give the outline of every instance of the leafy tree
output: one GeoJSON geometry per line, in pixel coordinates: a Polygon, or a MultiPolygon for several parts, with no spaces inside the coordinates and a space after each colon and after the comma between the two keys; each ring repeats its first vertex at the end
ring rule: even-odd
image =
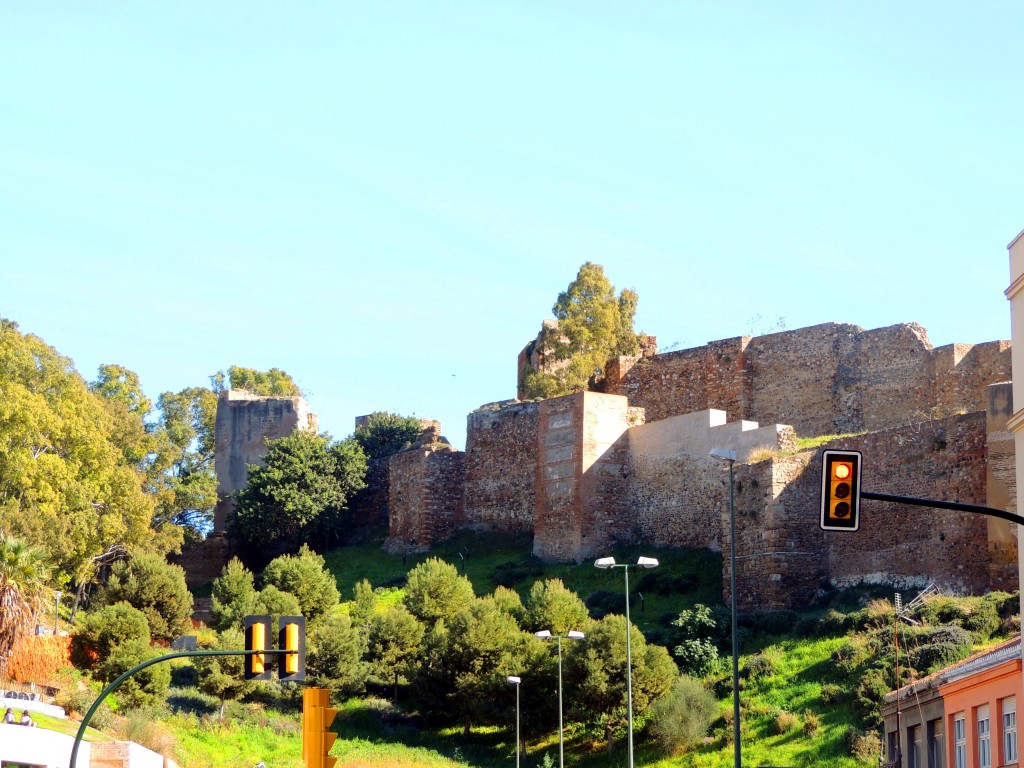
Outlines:
{"type": "Polygon", "coordinates": [[[21,334],[14,322],[0,319],[0,457],[0,515],[5,533],[49,551],[60,578],[91,576],[91,559],[115,544],[125,544],[136,550],[166,552],[180,546],[180,536],[171,531],[151,529],[155,501],[144,492],[145,475],[126,458],[129,441],[123,440],[102,397],[91,391],[71,362],[35,336],[21,334]]]}
{"type": "Polygon", "coordinates": [[[514,618],[521,627],[526,620],[527,612],[520,596],[516,590],[508,587],[499,585],[494,591],[491,596],[500,609],[514,618]]]}
{"type": "Polygon", "coordinates": [[[368,639],[368,659],[374,676],[381,684],[393,686],[393,703],[397,704],[399,685],[403,676],[407,675],[419,654],[425,628],[408,610],[404,605],[398,604],[389,607],[379,614],[374,614],[370,620],[368,639]]]}
{"type": "Polygon", "coordinates": [[[149,646],[150,634],[146,617],[141,611],[125,602],[105,606],[88,614],[82,621],[72,636],[71,647],[71,660],[77,668],[91,670],[100,668],[118,648],[139,645],[149,646]]]}
{"type": "Polygon", "coordinates": [[[112,421],[111,440],[121,451],[127,464],[145,472],[158,443],[147,428],[145,421],[152,410],[152,403],[143,393],[138,375],[123,366],[108,364],[99,366],[98,379],[89,386],[90,390],[99,397],[108,410],[112,421]]]}
{"type": "Polygon", "coordinates": [[[345,697],[362,694],[369,669],[361,659],[366,649],[364,638],[346,614],[327,618],[313,626],[307,633],[307,673],[315,685],[329,688],[345,697]]]}
{"type": "Polygon", "coordinates": [[[302,392],[291,376],[281,369],[273,368],[268,371],[259,371],[255,369],[236,366],[230,366],[227,373],[220,371],[212,376],[210,380],[215,392],[219,393],[222,389],[234,389],[245,390],[259,396],[278,397],[290,397],[301,396],[302,392]]]}
{"type": "Polygon", "coordinates": [[[353,436],[363,449],[369,459],[383,458],[396,454],[408,443],[416,440],[423,431],[422,421],[415,417],[404,417],[390,412],[374,412],[367,417],[366,422],[357,426],[353,436]]]}
{"type": "Polygon", "coordinates": [[[221,632],[231,628],[241,631],[246,616],[258,614],[259,597],[255,587],[253,574],[237,558],[233,557],[212,584],[211,607],[214,628],[221,632]]]}
{"type": "MultiPolygon", "coordinates": [[[[255,689],[258,683],[244,679],[244,656],[213,656],[211,657],[197,657],[192,661],[198,673],[198,688],[205,694],[216,696],[220,701],[219,718],[223,719],[226,701],[240,699],[255,689]]],[[[234,627],[230,627],[214,637],[212,641],[201,642],[199,646],[201,650],[236,650],[244,647],[245,639],[242,631],[234,627]]]]}
{"type": "Polygon", "coordinates": [[[638,300],[637,293],[625,288],[616,296],[614,288],[606,277],[602,266],[587,261],[581,267],[575,279],[557,299],[552,309],[558,325],[544,326],[540,340],[547,362],[542,370],[530,370],[523,381],[526,397],[551,397],[589,389],[592,381],[601,377],[608,359],[622,355],[636,355],[639,351],[639,338],[633,330],[633,322],[638,300]]]}
{"type": "Polygon", "coordinates": [[[49,567],[48,557],[43,550],[28,545],[23,541],[4,536],[0,538],[0,678],[5,670],[7,661],[14,647],[32,625],[34,615],[42,607],[44,600],[50,597],[48,585],[49,567]]]}
{"type": "Polygon", "coordinates": [[[718,703],[714,694],[703,686],[700,681],[688,676],[680,676],[670,692],[651,707],[651,716],[647,729],[654,741],[669,755],[680,754],[700,744],[718,713],[718,703]]]}
{"type": "Polygon", "coordinates": [[[474,599],[473,586],[467,578],[459,574],[454,566],[437,558],[430,558],[414,567],[409,573],[404,600],[405,607],[419,620],[431,625],[440,620],[450,620],[474,599]]]}
{"type": "Polygon", "coordinates": [[[273,585],[267,585],[257,595],[256,614],[266,614],[271,616],[272,625],[276,626],[281,616],[292,616],[301,614],[301,609],[298,599],[290,593],[281,590],[273,585]]]}
{"type": "Polygon", "coordinates": [[[531,631],[549,630],[555,635],[564,635],[571,630],[583,630],[590,622],[589,614],[586,606],[580,598],[565,586],[561,579],[550,579],[533,583],[527,603],[527,615],[526,628],[531,631]]]}
{"type": "Polygon", "coordinates": [[[472,724],[489,724],[503,721],[507,715],[508,689],[506,676],[523,672],[528,646],[539,641],[520,630],[513,617],[502,611],[492,599],[482,598],[465,603],[449,622],[439,621],[425,643],[423,657],[417,668],[415,691],[421,706],[430,711],[456,717],[462,721],[467,735],[472,724]]]}
{"type": "Polygon", "coordinates": [[[325,566],[324,558],[304,544],[296,555],[283,555],[270,562],[263,572],[262,577],[264,583],[275,586],[294,595],[298,600],[303,615],[310,621],[314,621],[327,614],[339,603],[339,594],[334,576],[325,566]]]}
{"type": "Polygon", "coordinates": [[[683,610],[671,624],[675,629],[672,635],[673,653],[681,670],[685,673],[697,677],[702,677],[713,669],[719,658],[719,649],[725,641],[729,630],[730,618],[727,610],[723,606],[710,607],[698,603],[691,609],[683,610]]]}
{"type": "Polygon", "coordinates": [[[153,464],[158,473],[152,480],[152,491],[157,501],[157,517],[185,527],[189,531],[196,531],[189,538],[196,538],[211,529],[217,498],[217,483],[214,471],[215,431],[217,396],[210,388],[192,387],[175,392],[165,392],[157,399],[160,416],[154,436],[157,442],[157,454],[153,464]]]}
{"type": "Polygon", "coordinates": [[[144,613],[147,620],[151,636],[155,639],[170,642],[190,628],[190,618],[193,606],[193,598],[186,585],[184,571],[181,566],[168,563],[162,556],[153,554],[137,554],[130,559],[117,562],[112,568],[108,581],[97,596],[97,602],[102,605],[126,602],[144,613]]]}
{"type": "MultiPolygon", "coordinates": [[[[138,707],[158,702],[166,698],[170,683],[171,672],[168,664],[155,664],[135,673],[124,681],[116,691],[117,700],[122,707],[138,707]]],[[[106,660],[98,666],[95,674],[103,682],[109,683],[130,669],[163,653],[159,650],[151,647],[147,641],[139,639],[116,646],[106,660]]]]}
{"type": "MultiPolygon", "coordinates": [[[[578,652],[570,653],[566,661],[566,677],[573,682],[579,695],[574,697],[576,710],[583,719],[600,727],[604,732],[610,753],[615,735],[627,726],[626,624],[623,616],[611,614],[591,625],[586,639],[578,652]]],[[[634,717],[642,715],[653,702],[667,694],[675,682],[678,672],[667,651],[660,646],[648,645],[642,633],[634,626],[630,626],[630,639],[632,650],[632,684],[634,717]]]]}
{"type": "Polygon", "coordinates": [[[354,599],[351,605],[349,613],[355,626],[363,628],[367,633],[372,618],[376,612],[376,596],[369,580],[363,578],[354,586],[354,599]]]}
{"type": "Polygon", "coordinates": [[[236,508],[228,529],[252,552],[265,552],[270,548],[291,549],[310,542],[325,544],[331,536],[337,538],[344,527],[346,504],[353,494],[365,486],[366,460],[361,448],[351,439],[332,444],[329,436],[298,429],[291,434],[269,442],[264,466],[250,465],[248,483],[238,494],[236,508]]]}

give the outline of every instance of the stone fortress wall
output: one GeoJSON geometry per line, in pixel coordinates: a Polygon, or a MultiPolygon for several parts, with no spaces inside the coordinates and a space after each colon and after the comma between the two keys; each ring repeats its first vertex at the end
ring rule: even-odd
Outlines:
{"type": "MultiPolygon", "coordinates": [[[[534,554],[548,561],[578,561],[600,555],[619,543],[640,541],[655,546],[728,548],[728,474],[707,453],[713,447],[736,449],[738,603],[743,609],[805,606],[824,585],[874,581],[912,586],[934,581],[961,591],[1016,587],[1016,539],[1008,526],[974,515],[866,502],[859,534],[824,533],[817,527],[821,450],[830,445],[864,450],[866,489],[1006,507],[1014,497],[1012,447],[1004,440],[1009,387],[988,387],[1010,379],[1009,342],[931,347],[924,329],[914,323],[866,331],[855,326],[832,323],[760,337],[717,340],[698,348],[610,361],[603,392],[587,392],[536,402],[507,401],[482,407],[469,416],[464,464],[451,459],[430,474],[404,456],[392,460],[390,548],[426,548],[464,528],[533,533],[534,554]],[[860,433],[810,451],[793,452],[794,437],[860,433]],[[430,499],[419,498],[410,488],[435,488],[430,499]]],[[[520,377],[537,351],[529,347],[519,359],[520,377]]]]}

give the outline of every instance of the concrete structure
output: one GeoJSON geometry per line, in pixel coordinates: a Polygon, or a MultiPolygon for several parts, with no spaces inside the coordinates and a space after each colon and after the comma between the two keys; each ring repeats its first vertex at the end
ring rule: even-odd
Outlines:
{"type": "MultiPolygon", "coordinates": [[[[37,727],[32,728],[19,725],[11,725],[0,723],[0,764],[5,765],[9,763],[40,768],[69,768],[71,753],[74,741],[74,737],[37,727]]],[[[91,744],[83,741],[79,747],[74,768],[91,768],[91,744]]],[[[150,768],[163,768],[162,757],[161,762],[150,766],[150,768]]]]}

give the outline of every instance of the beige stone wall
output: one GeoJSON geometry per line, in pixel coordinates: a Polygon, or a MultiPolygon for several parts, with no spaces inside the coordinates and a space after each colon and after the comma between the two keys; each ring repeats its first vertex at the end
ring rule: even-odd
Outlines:
{"type": "Polygon", "coordinates": [[[218,484],[218,502],[215,512],[214,531],[223,531],[232,506],[230,494],[245,487],[248,476],[247,464],[261,464],[266,451],[266,440],[283,437],[298,429],[317,429],[316,415],[311,413],[303,397],[261,397],[242,390],[224,390],[219,395],[215,426],[215,468],[218,484]]]}
{"type": "MultiPolygon", "coordinates": [[[[988,386],[988,406],[986,414],[987,450],[986,506],[1013,512],[1017,510],[1014,440],[1006,424],[1013,413],[1012,394],[1012,383],[1006,382],[988,386]]],[[[997,518],[988,518],[987,522],[989,546],[990,583],[992,588],[1004,591],[1015,591],[1018,587],[1017,559],[1018,555],[1017,525],[997,518]]]]}
{"type": "Polygon", "coordinates": [[[389,463],[389,505],[390,515],[387,548],[394,551],[409,550],[421,550],[447,539],[463,524],[463,494],[465,483],[465,454],[445,448],[426,447],[411,449],[392,456],[389,463]]]}

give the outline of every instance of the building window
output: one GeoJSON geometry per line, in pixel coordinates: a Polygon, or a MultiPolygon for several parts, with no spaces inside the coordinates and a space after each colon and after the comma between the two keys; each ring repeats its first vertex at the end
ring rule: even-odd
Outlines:
{"type": "Polygon", "coordinates": [[[954,747],[954,768],[966,768],[967,764],[966,757],[966,731],[965,714],[961,712],[955,715],[953,722],[954,747]]]}
{"type": "Polygon", "coordinates": [[[1003,762],[1009,764],[1018,761],[1015,697],[1012,696],[1002,700],[1003,754],[1003,762]]]}
{"type": "Polygon", "coordinates": [[[943,733],[943,726],[941,718],[927,722],[928,754],[928,759],[927,768],[944,768],[945,764],[944,760],[942,739],[943,733]]]}
{"type": "Polygon", "coordinates": [[[922,750],[922,729],[919,725],[908,728],[908,755],[907,768],[922,768],[921,760],[922,750]]]}
{"type": "Polygon", "coordinates": [[[991,755],[991,736],[989,707],[987,704],[978,707],[976,711],[977,729],[977,742],[978,768],[991,768],[992,764],[991,755]]]}

